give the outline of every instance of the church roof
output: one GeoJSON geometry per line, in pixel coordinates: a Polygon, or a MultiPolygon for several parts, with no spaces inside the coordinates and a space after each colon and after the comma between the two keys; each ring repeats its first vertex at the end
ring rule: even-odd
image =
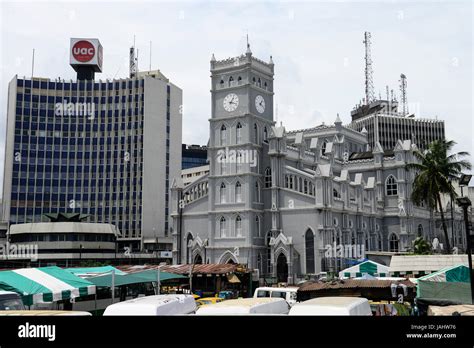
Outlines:
{"type": "MultiPolygon", "coordinates": [[[[349,161],[358,160],[369,159],[373,158],[373,152],[369,151],[365,151],[367,152],[353,152],[349,157],[349,161]]],[[[387,150],[385,151],[384,152],[384,157],[387,157],[395,155],[394,154],[393,150],[387,150]]]]}

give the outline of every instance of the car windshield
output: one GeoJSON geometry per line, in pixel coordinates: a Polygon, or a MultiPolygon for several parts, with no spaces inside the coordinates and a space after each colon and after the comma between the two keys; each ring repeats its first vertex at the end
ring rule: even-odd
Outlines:
{"type": "Polygon", "coordinates": [[[8,299],[0,299],[0,310],[23,310],[25,309],[23,304],[21,300],[19,299],[14,298],[10,298],[8,299]]]}
{"type": "Polygon", "coordinates": [[[259,290],[257,293],[257,297],[270,297],[270,292],[268,291],[263,290],[259,290]]]}
{"type": "Polygon", "coordinates": [[[281,298],[286,299],[286,292],[278,291],[273,291],[271,295],[271,297],[276,298],[281,298]]]}

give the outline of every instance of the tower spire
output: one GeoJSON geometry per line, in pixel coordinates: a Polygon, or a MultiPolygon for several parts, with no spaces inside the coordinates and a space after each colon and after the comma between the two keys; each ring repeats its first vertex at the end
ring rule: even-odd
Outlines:
{"type": "Polygon", "coordinates": [[[246,53],[247,55],[251,55],[252,53],[250,47],[249,39],[248,34],[247,32],[246,38],[247,44],[247,48],[246,53]]]}

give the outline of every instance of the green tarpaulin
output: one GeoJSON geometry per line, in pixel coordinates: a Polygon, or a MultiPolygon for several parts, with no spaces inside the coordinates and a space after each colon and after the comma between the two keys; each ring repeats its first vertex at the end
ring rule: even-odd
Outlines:
{"type": "Polygon", "coordinates": [[[387,277],[389,272],[389,267],[369,260],[343,270],[339,272],[339,279],[352,278],[359,278],[366,274],[376,277],[387,277]]]}
{"type": "Polygon", "coordinates": [[[66,268],[65,270],[73,274],[82,278],[88,278],[93,276],[97,276],[109,273],[113,270],[114,270],[116,274],[121,274],[119,275],[127,274],[112,266],[101,266],[100,267],[96,267],[74,268],[66,268]]]}
{"type": "Polygon", "coordinates": [[[450,301],[463,304],[471,304],[470,282],[469,271],[468,267],[461,265],[456,265],[458,266],[449,267],[417,279],[417,297],[421,299],[432,300],[441,300],[450,301]]]}
{"type": "MultiPolygon", "coordinates": [[[[145,271],[127,274],[115,274],[115,278],[114,282],[115,286],[118,286],[131,284],[151,282],[156,282],[158,277],[157,270],[147,270],[145,271]]],[[[108,274],[99,276],[88,278],[88,280],[97,286],[106,287],[110,287],[112,283],[112,274],[108,274]]],[[[160,272],[160,282],[171,279],[178,279],[187,278],[187,277],[180,275],[164,272],[160,272]]]]}
{"type": "Polygon", "coordinates": [[[30,305],[38,303],[45,303],[74,298],[95,294],[96,286],[89,281],[80,278],[56,266],[49,267],[31,268],[26,268],[0,272],[0,290],[12,291],[21,295],[25,305],[30,305]]]}

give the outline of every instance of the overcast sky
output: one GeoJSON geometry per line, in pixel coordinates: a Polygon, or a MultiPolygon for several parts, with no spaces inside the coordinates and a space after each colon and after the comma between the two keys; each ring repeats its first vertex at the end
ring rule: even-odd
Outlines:
{"type": "Polygon", "coordinates": [[[36,48],[34,76],[54,78],[75,78],[75,73],[69,65],[69,38],[74,37],[99,38],[104,48],[104,72],[95,76],[100,79],[126,77],[128,73],[128,51],[136,34],[136,46],[139,50],[139,70],[149,69],[149,42],[152,41],[152,69],[160,69],[173,83],[182,88],[184,102],[183,143],[207,144],[210,110],[210,82],[209,61],[213,52],[218,60],[245,53],[245,37],[248,32],[254,56],[267,61],[272,54],[275,65],[275,102],[278,106],[278,120],[288,129],[305,128],[334,121],[338,112],[344,123],[350,122],[350,110],[364,97],[364,59],[363,32],[372,32],[372,51],[375,92],[384,96],[386,84],[399,96],[399,75],[404,72],[408,80],[408,100],[417,117],[442,119],[446,121],[446,136],[460,143],[456,149],[473,152],[472,62],[473,30],[473,9],[471,1],[418,2],[396,1],[361,2],[347,1],[333,2],[307,1],[303,2],[275,1],[218,1],[144,2],[134,1],[68,2],[64,1],[8,2],[0,0],[1,21],[0,56],[0,176],[3,172],[7,85],[14,75],[30,76],[32,48],[36,48]]]}

